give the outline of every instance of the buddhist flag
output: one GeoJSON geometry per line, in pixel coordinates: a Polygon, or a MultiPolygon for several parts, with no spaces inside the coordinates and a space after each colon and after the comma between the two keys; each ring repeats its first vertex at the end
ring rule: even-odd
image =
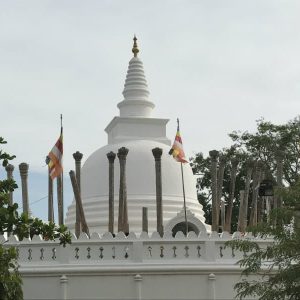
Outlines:
{"type": "Polygon", "coordinates": [[[171,154],[175,160],[182,163],[186,163],[188,162],[185,157],[185,153],[184,153],[182,141],[180,133],[179,124],[179,119],[177,119],[177,130],[174,142],[172,147],[170,151],[169,152],[170,156],[171,154]]]}
{"type": "Polygon", "coordinates": [[[54,179],[60,175],[62,173],[63,169],[62,163],[63,151],[63,130],[61,126],[61,133],[59,138],[52,149],[49,153],[47,158],[46,161],[49,167],[50,176],[53,180],[54,179]]]}

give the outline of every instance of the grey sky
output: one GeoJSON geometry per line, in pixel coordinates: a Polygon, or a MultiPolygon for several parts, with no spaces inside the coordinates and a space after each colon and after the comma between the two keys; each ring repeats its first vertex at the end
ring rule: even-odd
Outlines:
{"type": "Polygon", "coordinates": [[[5,149],[17,155],[15,166],[22,161],[28,162],[32,171],[45,174],[44,159],[59,135],[59,114],[64,113],[64,124],[65,168],[69,171],[73,166],[72,153],[79,149],[86,157],[107,142],[104,129],[114,115],[119,114],[116,106],[122,99],[122,91],[128,63],[131,57],[132,37],[136,32],[152,100],[156,105],[155,116],[169,118],[168,135],[171,140],[175,133],[177,115],[181,120],[181,128],[185,150],[189,156],[201,151],[205,153],[213,148],[219,149],[230,144],[227,134],[233,130],[255,130],[255,120],[262,117],[276,123],[283,123],[299,114],[300,98],[300,34],[300,1],[210,1],[57,1],[0,1],[0,98],[1,108],[0,133],[9,143],[5,149]]]}

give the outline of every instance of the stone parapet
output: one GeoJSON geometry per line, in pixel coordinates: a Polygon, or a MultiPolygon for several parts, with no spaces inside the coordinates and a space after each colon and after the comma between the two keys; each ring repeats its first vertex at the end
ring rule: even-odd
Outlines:
{"type": "MultiPolygon", "coordinates": [[[[241,237],[240,233],[236,233],[232,236],[226,233],[220,235],[215,233],[211,234],[201,233],[197,236],[194,232],[190,232],[186,238],[182,232],[178,232],[174,238],[170,232],[166,232],[162,238],[159,233],[155,232],[150,235],[143,231],[140,236],[130,233],[127,237],[123,232],[119,232],[115,237],[110,233],[101,234],[93,233],[90,238],[83,232],[77,240],[75,234],[72,240],[72,244],[65,247],[59,246],[58,242],[42,240],[40,236],[36,236],[32,240],[26,239],[20,242],[15,236],[11,236],[5,244],[7,246],[16,246],[19,250],[19,258],[20,270],[25,270],[29,268],[35,268],[42,269],[47,266],[63,266],[73,267],[92,264],[94,269],[97,266],[116,264],[148,264],[160,262],[160,264],[169,263],[176,265],[195,263],[198,265],[210,263],[213,264],[230,264],[235,265],[238,260],[242,258],[245,254],[225,246],[226,241],[233,239],[231,238],[241,237]]],[[[273,240],[257,240],[261,243],[266,244],[273,240]]],[[[2,236],[0,240],[7,240],[2,236]]],[[[248,239],[252,237],[245,235],[248,239]]]]}

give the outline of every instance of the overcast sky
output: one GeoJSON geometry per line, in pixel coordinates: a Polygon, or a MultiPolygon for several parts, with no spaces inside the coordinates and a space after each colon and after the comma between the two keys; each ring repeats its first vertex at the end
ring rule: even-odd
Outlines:
{"type": "MultiPolygon", "coordinates": [[[[107,140],[104,129],[111,119],[118,114],[117,103],[122,101],[122,92],[128,64],[132,56],[131,50],[133,34],[137,34],[140,51],[139,55],[143,62],[150,92],[150,98],[156,105],[154,116],[170,119],[167,131],[170,139],[174,138],[177,116],[181,121],[181,131],[187,156],[191,156],[197,152],[207,152],[212,149],[220,149],[231,144],[227,134],[233,130],[254,131],[256,127],[255,120],[262,117],[275,123],[283,123],[297,116],[300,110],[300,1],[253,0],[249,1],[199,0],[139,1],[53,1],[0,1],[0,133],[9,143],[4,149],[17,155],[14,166],[24,161],[29,163],[32,175],[31,202],[39,199],[47,194],[46,180],[40,179],[47,171],[44,165],[45,157],[59,136],[59,113],[64,115],[64,160],[66,172],[73,168],[72,152],[79,150],[87,157],[98,148],[106,144],[107,140]],[[41,180],[44,184],[36,184],[41,180]]],[[[69,193],[65,202],[71,202],[69,193]]],[[[1,177],[6,176],[1,169],[1,177]]]]}

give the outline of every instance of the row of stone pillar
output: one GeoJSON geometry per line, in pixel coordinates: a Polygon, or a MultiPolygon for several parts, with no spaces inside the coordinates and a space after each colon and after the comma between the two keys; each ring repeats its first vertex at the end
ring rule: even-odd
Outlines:
{"type": "MultiPolygon", "coordinates": [[[[60,174],[57,178],[57,194],[58,214],[58,221],[59,225],[65,224],[64,223],[64,205],[63,194],[64,196],[63,189],[63,174],[60,174]]],[[[53,199],[54,195],[53,188],[53,181],[50,175],[50,169],[48,166],[48,221],[50,222],[54,222],[54,204],[53,199]]]]}
{"type": "MultiPolygon", "coordinates": [[[[22,199],[23,213],[30,213],[29,203],[28,188],[28,177],[29,165],[26,163],[21,163],[19,166],[21,181],[22,199]]],[[[58,210],[58,220],[60,225],[64,223],[63,197],[63,180],[62,175],[57,178],[57,188],[58,210]]],[[[50,176],[50,174],[48,171],[48,222],[54,222],[53,196],[53,181],[50,176]]],[[[80,187],[80,176],[81,160],[83,155],[78,151],[72,155],[75,160],[77,181],[80,187]]],[[[5,169],[6,169],[8,179],[13,179],[14,165],[8,164],[5,169]]],[[[79,210],[77,206],[76,211],[76,225],[78,236],[80,231],[80,221],[79,210]]],[[[13,191],[9,195],[9,204],[12,205],[13,203],[13,191]]]]}
{"type": "MultiPolygon", "coordinates": [[[[29,214],[29,205],[28,186],[28,175],[29,165],[26,163],[21,163],[20,165],[19,163],[19,168],[21,180],[22,197],[23,213],[25,213],[29,214]]],[[[7,179],[13,179],[13,176],[14,166],[10,164],[8,164],[5,169],[6,169],[7,175],[7,179]]],[[[9,197],[9,204],[12,205],[13,203],[13,192],[10,192],[9,197]]]]}
{"type": "MultiPolygon", "coordinates": [[[[225,166],[226,161],[224,156],[219,156],[219,151],[213,150],[209,152],[211,160],[211,166],[210,170],[212,183],[211,182],[212,202],[212,231],[218,232],[220,226],[219,222],[220,218],[220,210],[221,212],[221,230],[230,232],[231,226],[233,202],[234,199],[236,179],[239,161],[234,157],[231,161],[231,170],[229,196],[228,204],[225,215],[225,209],[224,202],[221,200],[225,166]]],[[[245,189],[240,191],[240,203],[238,225],[238,231],[245,232],[247,225],[254,226],[262,219],[263,203],[261,200],[258,204],[258,187],[266,175],[263,169],[263,163],[260,161],[255,161],[249,160],[246,164],[247,169],[245,183],[245,189]],[[253,188],[252,193],[250,217],[248,223],[248,203],[251,180],[253,188]]],[[[276,178],[277,186],[282,187],[283,173],[283,163],[284,153],[281,151],[277,151],[275,155],[277,170],[276,178]]],[[[282,198],[276,195],[273,200],[273,208],[282,207],[282,198]]],[[[265,204],[270,206],[269,201],[265,204]]]]}
{"type": "MultiPolygon", "coordinates": [[[[19,164],[19,168],[21,180],[22,202],[22,213],[30,214],[29,200],[28,185],[28,178],[29,164],[22,162],[24,163],[19,164]]],[[[48,221],[54,222],[53,199],[53,181],[48,173],[48,221]]],[[[59,224],[63,224],[63,197],[62,187],[63,183],[61,177],[58,186],[58,202],[60,205],[58,212],[59,218],[59,224]]],[[[6,169],[8,179],[13,179],[14,165],[8,164],[5,169],[6,169]]],[[[13,192],[10,192],[9,197],[9,204],[12,205],[13,203],[13,192]]]]}
{"type": "MultiPolygon", "coordinates": [[[[126,158],[129,151],[127,148],[123,147],[118,150],[117,154],[120,164],[120,179],[119,204],[118,231],[129,233],[127,198],[126,171],[126,158]]],[[[82,229],[83,222],[86,228],[85,233],[88,229],[84,216],[81,199],[81,162],[83,154],[78,151],[73,154],[75,162],[75,179],[71,170],[70,175],[76,202],[76,208],[75,231],[76,236],[78,237],[83,228],[82,229]]],[[[152,150],[152,152],[155,159],[156,181],[156,188],[157,224],[157,231],[163,236],[162,191],[161,163],[162,149],[156,148],[152,150]]],[[[109,232],[114,233],[114,162],[116,154],[111,152],[106,155],[109,161],[109,223],[108,228],[109,232]]],[[[19,167],[21,179],[22,194],[23,212],[29,214],[28,182],[28,175],[29,165],[26,163],[21,163],[19,167]]],[[[54,222],[53,195],[53,181],[48,173],[48,222],[54,222]]],[[[63,210],[62,189],[63,182],[61,177],[57,187],[58,197],[58,212],[59,224],[63,224],[63,210]]],[[[143,208],[142,216],[143,222],[142,227],[144,231],[148,231],[148,212],[147,208],[143,208]]],[[[6,166],[7,178],[9,179],[13,179],[14,166],[10,164],[6,166]]],[[[13,193],[11,192],[9,196],[11,206],[13,203],[13,193]]]]}
{"type": "Polygon", "coordinates": [[[225,206],[221,199],[222,199],[222,190],[224,175],[225,165],[226,161],[224,156],[219,156],[219,151],[213,150],[209,152],[211,160],[211,169],[210,171],[211,175],[212,205],[212,231],[219,232],[219,227],[220,213],[221,211],[221,227],[223,231],[230,231],[233,204],[235,188],[236,175],[237,171],[238,163],[237,159],[231,159],[231,176],[229,194],[229,199],[227,209],[225,212],[225,206]],[[218,157],[219,159],[219,169],[218,166],[218,157]]]}
{"type": "MultiPolygon", "coordinates": [[[[118,153],[111,152],[107,153],[107,157],[109,162],[109,215],[108,230],[114,235],[114,162],[117,155],[120,165],[120,174],[119,197],[118,227],[118,232],[122,231],[127,234],[129,233],[128,211],[127,196],[126,171],[126,160],[129,150],[124,147],[118,149],[118,153]]],[[[162,198],[162,181],[161,162],[161,158],[163,151],[160,147],[152,149],[152,153],[155,159],[156,188],[156,200],[157,222],[157,230],[162,237],[163,234],[163,221],[162,198]]],[[[142,230],[148,232],[148,210],[145,206],[142,209],[142,230]]]]}

